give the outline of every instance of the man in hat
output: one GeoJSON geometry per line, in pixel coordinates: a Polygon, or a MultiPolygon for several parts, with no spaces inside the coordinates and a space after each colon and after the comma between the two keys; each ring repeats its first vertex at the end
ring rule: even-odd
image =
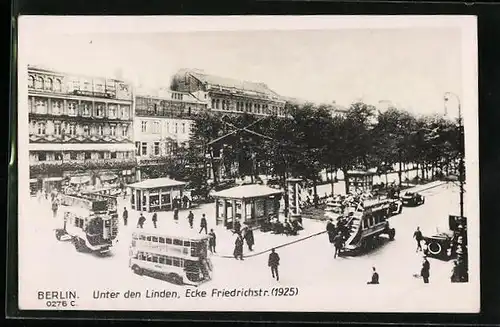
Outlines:
{"type": "Polygon", "coordinates": [[[421,270],[421,275],[423,279],[424,283],[429,283],[430,271],[430,264],[427,258],[427,256],[424,256],[421,270]]]}
{"type": "Polygon", "coordinates": [[[273,279],[274,278],[276,278],[277,281],[279,281],[279,276],[278,269],[280,258],[278,254],[276,253],[274,247],[271,251],[271,252],[268,259],[268,265],[271,269],[273,279]]]}

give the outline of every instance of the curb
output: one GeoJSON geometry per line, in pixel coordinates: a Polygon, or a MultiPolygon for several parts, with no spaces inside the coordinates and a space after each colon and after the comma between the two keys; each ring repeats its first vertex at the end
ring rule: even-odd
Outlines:
{"type": "MultiPolygon", "coordinates": [[[[292,244],[297,243],[310,238],[326,233],[326,231],[322,231],[295,240],[283,244],[268,248],[268,249],[258,252],[252,253],[248,255],[244,256],[244,258],[254,257],[271,251],[272,248],[276,249],[284,247],[292,244]]],[[[216,257],[225,258],[234,258],[234,256],[228,255],[219,255],[216,257]]]]}

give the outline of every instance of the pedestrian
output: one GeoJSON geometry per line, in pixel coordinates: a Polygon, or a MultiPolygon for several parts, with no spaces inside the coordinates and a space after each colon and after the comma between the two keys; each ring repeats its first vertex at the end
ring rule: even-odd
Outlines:
{"type": "Polygon", "coordinates": [[[244,242],[242,237],[240,233],[238,233],[235,242],[235,247],[233,253],[235,259],[245,260],[243,258],[243,244],[244,242]]]}
{"type": "Polygon", "coordinates": [[[335,226],[332,221],[332,219],[329,219],[326,226],[326,229],[328,236],[330,244],[332,244],[334,243],[335,233],[335,226]]]}
{"type": "Polygon", "coordinates": [[[184,207],[185,208],[187,208],[185,209],[189,208],[189,199],[187,195],[184,195],[182,201],[183,199],[184,207]]]}
{"type": "Polygon", "coordinates": [[[55,218],[57,215],[58,208],[58,204],[57,200],[53,200],[55,201],[52,201],[52,205],[53,217],[55,218]]]}
{"type": "Polygon", "coordinates": [[[190,209],[188,216],[188,220],[191,230],[193,227],[194,215],[190,209]]]}
{"type": "Polygon", "coordinates": [[[379,284],[379,276],[377,272],[376,273],[376,268],[374,267],[372,267],[372,276],[371,281],[367,282],[367,284],[379,284]]]}
{"type": "Polygon", "coordinates": [[[271,252],[268,259],[268,265],[271,269],[272,277],[279,281],[279,275],[278,268],[280,260],[278,253],[276,253],[274,247],[271,251],[271,252]]]}
{"type": "Polygon", "coordinates": [[[420,230],[418,226],[417,228],[413,235],[413,238],[416,240],[417,244],[416,252],[421,251],[422,251],[421,241],[423,240],[423,236],[421,231],[420,230]]]}
{"type": "Polygon", "coordinates": [[[452,269],[452,274],[450,278],[452,283],[460,282],[460,268],[458,262],[458,260],[455,260],[454,263],[454,265],[452,269]]]}
{"type": "Polygon", "coordinates": [[[178,223],[179,215],[179,209],[176,207],[175,206],[173,216],[175,224],[176,223],[178,223]]]}
{"type": "Polygon", "coordinates": [[[123,216],[124,227],[125,226],[127,226],[128,216],[128,212],[126,208],[127,207],[124,207],[123,216]]]}
{"type": "Polygon", "coordinates": [[[155,213],[157,212],[153,213],[152,220],[154,228],[157,228],[157,213],[155,213]]]}
{"type": "Polygon", "coordinates": [[[424,283],[429,283],[430,271],[430,264],[428,260],[427,261],[427,256],[424,256],[424,259],[421,270],[421,275],[423,279],[424,283]]]}
{"type": "Polygon", "coordinates": [[[233,234],[237,234],[241,232],[241,225],[239,221],[240,220],[235,220],[233,228],[233,234]]]}
{"type": "Polygon", "coordinates": [[[199,233],[200,233],[204,230],[205,230],[205,234],[207,234],[207,221],[205,215],[206,214],[203,214],[200,222],[200,229],[199,233]]]}
{"type": "Polygon", "coordinates": [[[212,253],[216,253],[216,236],[212,228],[211,231],[209,233],[210,238],[209,241],[209,249],[212,253]]]}
{"type": "Polygon", "coordinates": [[[142,228],[144,227],[144,223],[146,220],[146,219],[141,211],[140,217],[139,217],[137,226],[138,228],[142,228]]]}
{"type": "Polygon", "coordinates": [[[250,228],[246,228],[245,231],[244,237],[246,242],[249,249],[249,251],[253,251],[252,246],[253,248],[254,242],[254,237],[253,230],[250,228]]]}
{"type": "Polygon", "coordinates": [[[336,256],[339,255],[340,255],[340,250],[342,249],[344,240],[340,232],[338,232],[334,238],[334,258],[338,257],[336,256]]]}

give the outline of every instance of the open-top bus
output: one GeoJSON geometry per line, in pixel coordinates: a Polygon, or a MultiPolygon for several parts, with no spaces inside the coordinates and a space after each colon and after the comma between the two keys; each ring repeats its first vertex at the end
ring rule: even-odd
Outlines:
{"type": "Polygon", "coordinates": [[[176,284],[190,284],[196,286],[212,279],[212,265],[207,253],[209,236],[196,233],[191,230],[184,230],[180,228],[174,227],[169,229],[165,232],[161,232],[156,229],[149,230],[145,229],[138,230],[133,233],[130,249],[130,255],[129,266],[137,275],[148,275],[152,277],[165,279],[176,284]]]}
{"type": "Polygon", "coordinates": [[[344,252],[349,253],[356,254],[362,251],[366,251],[373,247],[375,239],[383,234],[387,234],[390,240],[393,240],[395,235],[395,229],[390,227],[388,219],[392,214],[392,200],[381,200],[379,201],[374,201],[366,202],[348,216],[347,225],[349,228],[349,236],[345,243],[344,252]]]}
{"type": "Polygon", "coordinates": [[[118,233],[118,215],[116,211],[116,203],[113,199],[94,194],[86,194],[84,195],[61,195],[61,200],[59,209],[63,217],[63,226],[56,228],[55,233],[56,238],[61,241],[68,240],[72,241],[76,250],[80,252],[87,251],[99,253],[104,253],[109,252],[116,242],[118,233]]]}

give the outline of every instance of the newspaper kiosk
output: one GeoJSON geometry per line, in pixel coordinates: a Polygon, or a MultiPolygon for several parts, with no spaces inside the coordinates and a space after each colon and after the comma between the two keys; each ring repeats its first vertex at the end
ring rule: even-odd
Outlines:
{"type": "Polygon", "coordinates": [[[243,224],[249,226],[255,226],[273,216],[278,216],[280,203],[279,205],[282,194],[282,190],[271,188],[266,186],[253,184],[251,185],[244,185],[231,188],[217,192],[212,195],[215,199],[216,211],[216,224],[232,229],[235,221],[238,220],[243,224]]]}
{"type": "Polygon", "coordinates": [[[128,185],[131,190],[131,207],[133,210],[150,212],[173,210],[173,203],[175,198],[182,198],[184,189],[186,183],[167,178],[158,178],[156,179],[150,179],[128,185]]]}

